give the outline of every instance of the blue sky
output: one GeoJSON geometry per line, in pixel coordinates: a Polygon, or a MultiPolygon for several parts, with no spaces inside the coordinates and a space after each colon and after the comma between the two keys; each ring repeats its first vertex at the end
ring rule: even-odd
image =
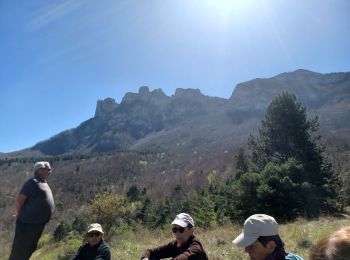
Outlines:
{"type": "Polygon", "coordinates": [[[0,152],[9,152],[29,147],[60,132],[77,126],[94,115],[97,100],[112,97],[119,103],[126,92],[137,92],[140,86],[149,86],[150,90],[160,88],[169,96],[174,94],[176,88],[199,88],[204,95],[229,98],[236,84],[256,78],[271,77],[283,72],[305,69],[323,73],[350,71],[350,0],[286,0],[282,1],[256,0],[151,0],[29,0],[5,0],[0,2],[0,117],[2,122],[0,129],[0,152]]]}

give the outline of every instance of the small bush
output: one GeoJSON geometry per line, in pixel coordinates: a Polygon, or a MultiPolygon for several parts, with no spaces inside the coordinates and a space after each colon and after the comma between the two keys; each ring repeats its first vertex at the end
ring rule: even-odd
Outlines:
{"type": "Polygon", "coordinates": [[[61,221],[59,225],[56,228],[53,235],[54,241],[56,242],[60,241],[70,232],[71,228],[69,224],[64,221],[61,221]]]}

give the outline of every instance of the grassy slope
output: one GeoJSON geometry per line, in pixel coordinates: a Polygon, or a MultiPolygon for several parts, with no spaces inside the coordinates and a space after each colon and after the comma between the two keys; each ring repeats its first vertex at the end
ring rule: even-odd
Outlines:
{"type": "MultiPolygon", "coordinates": [[[[345,225],[350,225],[350,219],[324,218],[318,220],[308,221],[301,219],[292,223],[280,224],[280,234],[286,245],[287,252],[288,251],[297,253],[307,259],[308,255],[309,247],[321,238],[345,225]]],[[[144,249],[153,247],[163,244],[172,239],[172,235],[168,229],[164,230],[159,229],[154,231],[143,229],[136,229],[134,230],[122,231],[115,235],[109,239],[112,249],[112,259],[138,259],[144,249]]],[[[247,259],[244,251],[231,243],[232,239],[241,232],[241,225],[227,225],[207,230],[197,230],[196,233],[201,239],[209,255],[209,259],[247,259]]],[[[81,243],[80,239],[72,238],[68,238],[58,243],[51,242],[50,235],[45,234],[40,241],[38,250],[34,254],[31,260],[39,260],[71,259],[81,243]]],[[[7,259],[8,252],[4,252],[0,257],[0,259],[7,259]]]]}

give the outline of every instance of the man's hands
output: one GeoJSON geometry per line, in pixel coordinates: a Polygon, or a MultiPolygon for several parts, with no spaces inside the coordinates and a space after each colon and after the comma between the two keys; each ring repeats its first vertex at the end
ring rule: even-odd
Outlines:
{"type": "Polygon", "coordinates": [[[23,205],[26,201],[27,200],[27,196],[23,195],[24,194],[19,194],[16,199],[15,206],[15,214],[14,212],[13,216],[15,219],[18,215],[23,205]]]}

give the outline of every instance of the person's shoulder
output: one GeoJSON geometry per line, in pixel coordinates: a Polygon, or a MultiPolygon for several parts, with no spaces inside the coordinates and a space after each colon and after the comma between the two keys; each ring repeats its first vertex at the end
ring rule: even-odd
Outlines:
{"type": "Polygon", "coordinates": [[[24,184],[31,183],[37,183],[38,181],[37,182],[36,177],[32,177],[28,179],[24,182],[24,184]]]}
{"type": "Polygon", "coordinates": [[[194,234],[191,239],[192,242],[202,244],[201,240],[196,236],[194,234]]]}
{"type": "Polygon", "coordinates": [[[285,257],[285,260],[302,260],[304,259],[300,256],[292,253],[288,253],[285,257]]]}
{"type": "Polygon", "coordinates": [[[102,244],[106,246],[110,247],[109,243],[107,241],[103,240],[102,244]]]}
{"type": "Polygon", "coordinates": [[[103,239],[101,245],[100,243],[100,248],[106,249],[110,249],[110,245],[104,240],[103,239]]]}
{"type": "Polygon", "coordinates": [[[36,182],[35,177],[33,177],[31,178],[26,180],[23,185],[22,187],[22,191],[25,191],[33,189],[37,186],[37,180],[36,182]]]}
{"type": "Polygon", "coordinates": [[[36,185],[42,182],[43,181],[39,178],[35,176],[34,177],[27,179],[24,183],[24,185],[36,185]]]}

